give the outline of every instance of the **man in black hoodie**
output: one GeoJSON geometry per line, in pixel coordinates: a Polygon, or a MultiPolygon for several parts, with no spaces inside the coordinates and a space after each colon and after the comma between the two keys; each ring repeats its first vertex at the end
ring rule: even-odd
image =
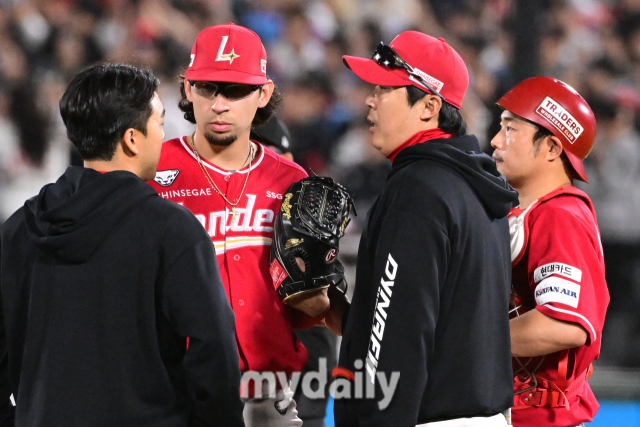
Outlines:
{"type": "Polygon", "coordinates": [[[163,139],[164,109],[156,93],[159,82],[151,72],[122,64],[95,65],[81,72],[70,83],[61,100],[60,109],[69,136],[85,162],[85,167],[69,167],[56,183],[46,186],[7,221],[0,237],[0,379],[0,418],[3,426],[229,426],[243,426],[239,365],[235,339],[234,317],[223,288],[210,238],[195,217],[187,209],[161,198],[145,181],[154,178],[163,139]],[[10,394],[17,407],[10,407],[10,394]]]}
{"type": "Polygon", "coordinates": [[[466,134],[466,125],[459,112],[468,83],[467,69],[459,55],[443,40],[409,30],[397,36],[389,46],[380,43],[372,60],[345,56],[344,62],[357,76],[376,86],[367,100],[373,145],[393,162],[383,191],[370,212],[359,246],[355,291],[350,309],[344,313],[338,375],[354,378],[354,383],[349,383],[350,397],[343,379],[339,397],[336,392],[335,418],[337,427],[377,426],[412,427],[418,425],[449,426],[507,426],[505,414],[512,404],[509,321],[504,311],[508,308],[510,273],[509,231],[506,216],[517,195],[498,172],[492,158],[480,153],[477,138],[466,134]]]}

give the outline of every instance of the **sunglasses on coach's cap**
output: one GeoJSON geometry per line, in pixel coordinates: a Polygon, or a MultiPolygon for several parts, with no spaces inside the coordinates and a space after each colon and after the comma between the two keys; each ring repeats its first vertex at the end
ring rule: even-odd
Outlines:
{"type": "Polygon", "coordinates": [[[384,42],[380,42],[372,56],[373,60],[380,65],[391,67],[397,67],[402,68],[419,81],[419,82],[444,101],[447,101],[437,90],[415,71],[413,67],[406,63],[395,51],[392,47],[384,44],[384,42]]]}
{"type": "Polygon", "coordinates": [[[197,94],[211,100],[215,98],[218,94],[222,94],[226,98],[230,100],[238,100],[247,97],[256,90],[262,88],[263,85],[253,85],[233,83],[219,83],[196,81],[189,80],[189,84],[194,88],[197,94]]]}

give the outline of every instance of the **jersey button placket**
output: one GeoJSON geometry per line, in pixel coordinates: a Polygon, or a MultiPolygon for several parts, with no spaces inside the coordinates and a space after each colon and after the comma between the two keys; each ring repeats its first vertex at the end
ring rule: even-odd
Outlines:
{"type": "MultiPolygon", "coordinates": [[[[241,267],[238,263],[242,257],[237,253],[238,249],[231,249],[234,253],[232,254],[227,251],[229,261],[233,260],[234,262],[229,262],[228,266],[230,282],[230,286],[232,287],[237,283],[231,281],[235,278],[239,277],[239,271],[241,267]]],[[[235,197],[237,197],[238,173],[226,175],[224,177],[226,185],[226,189],[227,199],[234,204],[236,202],[235,197]]],[[[229,212],[227,233],[225,235],[225,245],[228,251],[234,240],[229,240],[239,236],[232,234],[230,236],[231,229],[230,227],[233,219],[231,212],[231,206],[227,205],[229,212]]],[[[245,302],[241,299],[238,299],[238,305],[243,306],[245,302]]]]}
{"type": "MultiPolygon", "coordinates": [[[[225,240],[225,253],[228,249],[229,237],[230,226],[232,218],[231,213],[231,207],[225,201],[225,209],[228,213],[226,224],[226,228],[224,240],[225,240]]],[[[224,190],[222,190],[226,196],[228,201],[234,202],[232,193],[230,195],[230,188],[233,186],[231,185],[232,179],[232,174],[228,174],[223,176],[224,184],[224,190]]]]}

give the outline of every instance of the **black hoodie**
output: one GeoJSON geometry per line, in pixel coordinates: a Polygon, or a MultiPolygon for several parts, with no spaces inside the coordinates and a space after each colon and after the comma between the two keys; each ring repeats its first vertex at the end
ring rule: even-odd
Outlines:
{"type": "Polygon", "coordinates": [[[0,419],[4,416],[10,426],[9,393],[16,397],[15,426],[36,426],[242,426],[242,402],[239,397],[240,375],[235,339],[234,317],[222,285],[210,238],[195,217],[185,208],[160,198],[152,188],[132,173],[119,171],[102,174],[86,168],[70,167],[56,183],[44,187],[38,196],[31,199],[6,222],[1,234],[0,269],[0,375],[0,419]],[[185,337],[190,337],[188,352],[185,337]]]}
{"type": "Polygon", "coordinates": [[[359,388],[359,374],[366,394],[367,385],[375,375],[375,398],[353,399],[335,399],[336,427],[378,426],[413,427],[422,423],[465,417],[494,415],[513,406],[513,392],[508,311],[511,272],[508,222],[506,216],[513,203],[517,201],[517,194],[497,171],[495,163],[489,156],[479,153],[479,144],[474,136],[432,140],[406,148],[397,155],[382,193],[371,210],[359,247],[355,290],[351,307],[344,323],[339,365],[355,372],[355,390],[359,388]],[[394,382],[393,372],[400,373],[393,397],[385,409],[382,387],[394,382]]]}

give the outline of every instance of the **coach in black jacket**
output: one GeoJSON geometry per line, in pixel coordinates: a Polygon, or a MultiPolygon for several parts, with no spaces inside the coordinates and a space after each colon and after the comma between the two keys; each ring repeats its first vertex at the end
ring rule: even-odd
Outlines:
{"type": "Polygon", "coordinates": [[[235,340],[234,317],[220,279],[214,251],[206,231],[189,211],[160,197],[145,181],[154,177],[163,138],[164,109],[155,92],[159,82],[151,72],[124,65],[105,64],[88,68],[72,80],[59,105],[69,136],[85,160],[85,167],[70,167],[56,183],[44,187],[6,222],[1,235],[0,272],[0,413],[3,426],[14,426],[9,394],[15,399],[15,427],[134,426],[140,427],[243,426],[239,363],[235,340]]]}
{"type": "Polygon", "coordinates": [[[467,70],[459,56],[445,41],[416,32],[404,32],[388,46],[380,44],[372,60],[345,56],[345,63],[362,79],[376,85],[368,100],[373,144],[394,163],[382,193],[370,212],[358,253],[356,285],[352,304],[344,321],[339,365],[355,373],[354,396],[360,387],[363,398],[335,399],[335,418],[337,427],[378,426],[409,427],[447,420],[446,426],[501,426],[507,423],[503,414],[513,403],[508,312],[510,277],[509,231],[506,216],[517,195],[498,172],[492,159],[480,153],[476,137],[464,135],[467,127],[458,110],[468,84],[467,70]]]}

